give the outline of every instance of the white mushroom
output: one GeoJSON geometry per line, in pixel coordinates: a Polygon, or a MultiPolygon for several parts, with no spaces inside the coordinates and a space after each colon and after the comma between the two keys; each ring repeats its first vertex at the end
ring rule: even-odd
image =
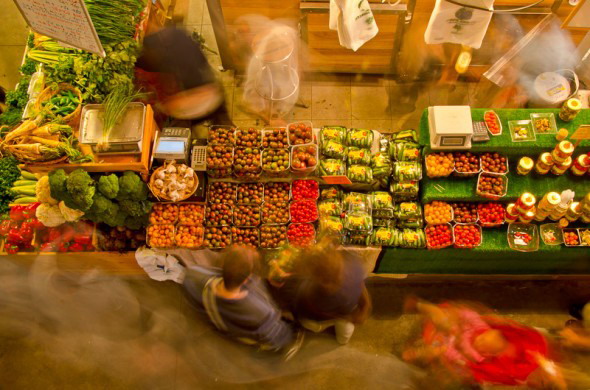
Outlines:
{"type": "Polygon", "coordinates": [[[164,184],[163,180],[159,179],[156,179],[154,182],[155,187],[157,188],[161,188],[165,185],[164,184]]]}

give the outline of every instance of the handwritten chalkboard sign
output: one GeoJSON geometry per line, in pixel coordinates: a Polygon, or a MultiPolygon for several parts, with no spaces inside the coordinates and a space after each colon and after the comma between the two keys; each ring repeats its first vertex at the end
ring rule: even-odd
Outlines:
{"type": "Polygon", "coordinates": [[[87,10],[83,0],[13,0],[31,29],[40,34],[45,35],[70,45],[74,47],[94,53],[104,57],[105,55],[103,48],[87,10]]]}

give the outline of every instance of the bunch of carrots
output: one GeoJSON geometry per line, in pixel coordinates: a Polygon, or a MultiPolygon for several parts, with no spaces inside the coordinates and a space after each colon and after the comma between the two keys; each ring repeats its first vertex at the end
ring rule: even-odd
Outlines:
{"type": "Polygon", "coordinates": [[[84,155],[77,147],[77,140],[73,135],[71,126],[55,123],[48,123],[41,125],[44,120],[44,115],[40,115],[33,119],[26,120],[8,133],[0,143],[0,150],[4,153],[14,155],[19,161],[27,163],[42,162],[57,159],[66,155],[71,163],[78,163],[92,161],[92,156],[84,155]]]}

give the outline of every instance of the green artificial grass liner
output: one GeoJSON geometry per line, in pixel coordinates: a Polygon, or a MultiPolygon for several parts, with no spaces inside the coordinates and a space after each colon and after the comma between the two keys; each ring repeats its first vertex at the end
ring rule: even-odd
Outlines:
{"type": "MultiPolygon", "coordinates": [[[[515,120],[530,120],[530,113],[536,113],[553,112],[555,116],[557,129],[564,128],[568,129],[570,136],[581,124],[590,124],[590,109],[583,109],[572,122],[563,122],[558,118],[559,109],[494,109],[498,115],[502,124],[503,130],[502,134],[497,136],[490,136],[490,141],[483,143],[472,143],[471,152],[499,152],[510,157],[521,157],[526,155],[535,159],[540,153],[551,151],[557,142],[555,138],[555,134],[536,134],[536,141],[522,142],[513,142],[511,138],[508,121],[515,120]]],[[[425,155],[431,152],[428,122],[428,112],[426,108],[422,115],[420,125],[420,144],[425,146],[424,151],[425,155]]],[[[576,149],[575,155],[590,151],[590,140],[583,140],[576,149]]],[[[473,121],[483,121],[483,114],[490,109],[471,109],[473,121]]]]}
{"type": "Polygon", "coordinates": [[[590,270],[590,252],[587,247],[546,246],[540,239],[539,250],[535,252],[518,252],[510,249],[507,242],[506,225],[499,228],[483,229],[483,241],[481,246],[473,249],[459,249],[450,247],[438,250],[391,248],[383,248],[383,254],[375,273],[395,273],[400,274],[411,273],[434,274],[588,274],[590,270]]]}
{"type": "MultiPolygon", "coordinates": [[[[516,166],[518,163],[518,159],[509,160],[508,186],[507,195],[499,200],[501,202],[512,202],[525,192],[529,192],[536,196],[539,201],[545,193],[552,191],[560,192],[567,189],[573,190],[576,194],[576,199],[581,199],[586,193],[590,192],[590,179],[587,175],[580,177],[573,175],[568,170],[565,174],[558,176],[549,173],[545,175],[540,175],[533,171],[524,177],[516,173],[516,166]]],[[[421,197],[422,203],[428,203],[434,200],[449,201],[489,201],[489,199],[476,195],[477,176],[473,177],[465,178],[450,176],[445,178],[438,178],[432,179],[425,177],[420,183],[422,187],[421,197]],[[437,191],[434,187],[435,183],[446,189],[442,192],[437,191]]]]}

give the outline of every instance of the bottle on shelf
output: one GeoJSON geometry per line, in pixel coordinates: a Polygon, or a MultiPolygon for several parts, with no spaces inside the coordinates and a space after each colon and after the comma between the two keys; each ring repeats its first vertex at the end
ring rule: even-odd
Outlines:
{"type": "Polygon", "coordinates": [[[571,157],[575,149],[574,144],[569,141],[565,140],[560,142],[556,145],[551,153],[552,160],[556,164],[562,164],[570,157],[571,157]]]}
{"type": "Polygon", "coordinates": [[[559,118],[565,122],[569,122],[573,120],[582,109],[582,103],[579,99],[575,98],[571,98],[566,100],[561,108],[559,114],[559,118]]]}
{"type": "Polygon", "coordinates": [[[587,173],[590,168],[590,155],[586,154],[581,154],[574,159],[573,162],[571,169],[571,173],[577,176],[582,176],[587,173]]]}
{"type": "Polygon", "coordinates": [[[519,161],[517,168],[517,173],[520,175],[527,175],[533,169],[534,165],[534,161],[530,157],[524,156],[519,161]]]}
{"type": "Polygon", "coordinates": [[[573,200],[575,193],[571,190],[564,190],[560,195],[561,199],[560,203],[556,206],[554,210],[550,213],[549,218],[554,221],[557,221],[564,217],[568,209],[570,204],[573,200]]]}
{"type": "Polygon", "coordinates": [[[551,153],[547,152],[543,153],[539,156],[535,165],[535,171],[539,174],[544,175],[548,173],[551,169],[554,163],[551,153]]]}
{"type": "Polygon", "coordinates": [[[568,157],[563,163],[559,164],[557,162],[553,165],[551,169],[551,173],[558,176],[564,174],[571,166],[573,161],[571,157],[568,157]]]}

